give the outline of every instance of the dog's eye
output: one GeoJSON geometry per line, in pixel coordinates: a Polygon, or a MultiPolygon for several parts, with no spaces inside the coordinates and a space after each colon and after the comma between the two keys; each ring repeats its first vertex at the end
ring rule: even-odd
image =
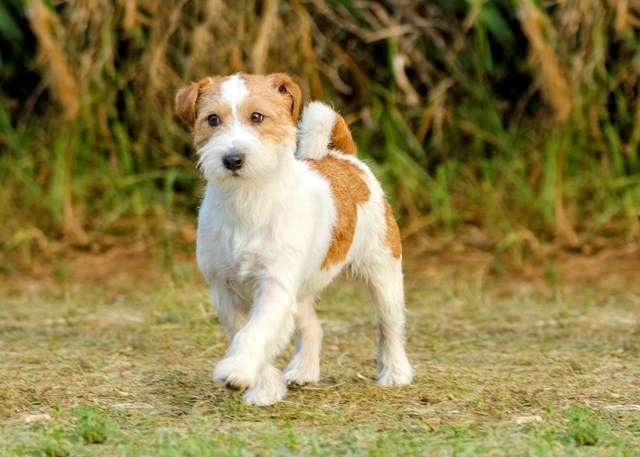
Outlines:
{"type": "Polygon", "coordinates": [[[208,124],[213,127],[220,125],[221,121],[218,115],[214,114],[208,116],[208,124]]]}
{"type": "Polygon", "coordinates": [[[263,114],[257,112],[253,112],[251,116],[251,121],[255,123],[261,123],[264,119],[264,115],[261,115],[263,114]]]}

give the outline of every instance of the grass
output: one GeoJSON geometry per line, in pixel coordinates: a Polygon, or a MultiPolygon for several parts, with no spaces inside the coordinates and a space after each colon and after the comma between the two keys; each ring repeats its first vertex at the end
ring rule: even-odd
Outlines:
{"type": "Polygon", "coordinates": [[[97,410],[90,408],[81,408],[76,411],[77,421],[76,433],[83,439],[86,444],[101,444],[106,441],[109,433],[109,427],[108,422],[97,410]]]}
{"type": "MultiPolygon", "coordinates": [[[[319,305],[325,333],[320,384],[291,390],[283,403],[267,408],[246,407],[238,394],[220,388],[209,381],[213,363],[223,355],[227,341],[209,306],[207,290],[190,260],[174,260],[169,270],[151,267],[148,255],[81,256],[56,267],[58,272],[35,279],[15,276],[3,285],[0,313],[0,455],[91,456],[353,455],[357,456],[419,455],[640,456],[640,417],[638,409],[640,364],[638,320],[640,289],[633,273],[638,268],[637,253],[601,256],[599,263],[583,258],[560,259],[524,277],[491,275],[490,256],[467,251],[457,256],[415,256],[407,258],[408,350],[417,371],[413,386],[385,390],[374,383],[375,332],[373,319],[364,294],[356,285],[345,281],[331,288],[319,305]]],[[[292,354],[289,348],[281,363],[292,354]]]]}
{"type": "Polygon", "coordinates": [[[571,410],[567,414],[570,422],[569,427],[569,431],[576,444],[582,446],[589,446],[596,445],[603,434],[603,427],[607,427],[602,422],[596,418],[588,411],[577,409],[571,410]]]}

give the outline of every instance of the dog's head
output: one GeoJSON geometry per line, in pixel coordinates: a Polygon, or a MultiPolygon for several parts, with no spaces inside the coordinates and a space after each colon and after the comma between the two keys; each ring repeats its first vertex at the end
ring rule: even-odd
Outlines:
{"type": "Polygon", "coordinates": [[[273,175],[283,161],[293,159],[296,146],[296,127],[301,95],[300,89],[287,74],[277,73],[264,76],[258,75],[237,74],[226,77],[209,77],[178,91],[176,98],[176,112],[192,130],[199,160],[198,165],[207,180],[221,183],[226,181],[253,178],[273,175]]]}

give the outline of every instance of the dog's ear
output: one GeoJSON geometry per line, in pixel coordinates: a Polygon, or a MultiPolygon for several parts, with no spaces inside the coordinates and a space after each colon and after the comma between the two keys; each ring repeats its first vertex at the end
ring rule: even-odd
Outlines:
{"type": "Polygon", "coordinates": [[[284,73],[275,73],[271,75],[274,86],[279,93],[290,98],[290,110],[294,123],[297,123],[300,108],[301,94],[301,88],[295,83],[294,83],[290,76],[284,73]]]}
{"type": "Polygon", "coordinates": [[[209,77],[195,83],[193,83],[186,87],[179,90],[176,95],[175,101],[176,111],[180,118],[191,128],[193,128],[197,116],[196,107],[197,102],[201,89],[213,83],[213,78],[209,77]]]}

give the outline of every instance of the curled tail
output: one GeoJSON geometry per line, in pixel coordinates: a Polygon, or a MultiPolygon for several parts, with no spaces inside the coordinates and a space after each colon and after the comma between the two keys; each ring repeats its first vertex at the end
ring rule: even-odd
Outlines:
{"type": "Polygon", "coordinates": [[[330,150],[349,155],[357,155],[357,148],[347,125],[343,117],[327,105],[317,101],[306,104],[298,129],[299,136],[298,157],[303,158],[319,159],[325,157],[330,150]]]}

